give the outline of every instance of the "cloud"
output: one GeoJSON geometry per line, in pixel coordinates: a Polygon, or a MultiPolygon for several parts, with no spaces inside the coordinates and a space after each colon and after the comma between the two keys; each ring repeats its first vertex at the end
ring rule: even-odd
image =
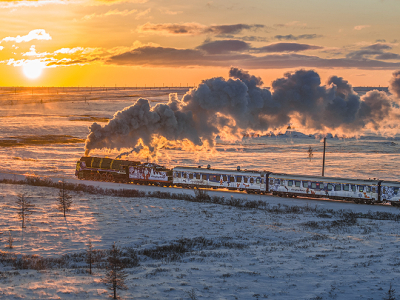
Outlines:
{"type": "Polygon", "coordinates": [[[23,36],[11,37],[6,37],[1,40],[0,43],[4,41],[5,42],[13,41],[14,42],[19,43],[24,42],[28,42],[32,40],[50,40],[52,39],[50,35],[43,29],[37,29],[30,31],[27,35],[23,36]]]}
{"type": "Polygon", "coordinates": [[[4,49],[4,47],[2,46],[0,46],[0,51],[4,49]]]}
{"type": "Polygon", "coordinates": [[[396,96],[399,101],[400,99],[400,71],[397,71],[393,73],[393,77],[390,82],[389,89],[391,93],[396,96]]]}
{"type": "Polygon", "coordinates": [[[94,14],[86,15],[81,19],[85,20],[89,20],[98,17],[105,17],[114,15],[121,16],[127,16],[131,14],[136,13],[137,11],[136,9],[130,10],[125,9],[127,10],[120,11],[116,9],[115,10],[111,10],[103,14],[94,14]]]}
{"type": "Polygon", "coordinates": [[[141,4],[146,3],[149,1],[147,0],[92,0],[91,2],[95,5],[113,5],[117,3],[136,3],[141,4]]]}
{"type": "Polygon", "coordinates": [[[253,31],[266,28],[266,26],[265,25],[257,24],[250,25],[246,24],[234,24],[232,25],[216,25],[207,27],[205,31],[206,33],[221,34],[237,34],[243,31],[244,30],[249,30],[253,31]]]}
{"type": "Polygon", "coordinates": [[[121,54],[112,56],[107,61],[107,63],[121,65],[138,65],[174,67],[197,66],[229,66],[234,61],[250,58],[252,56],[243,54],[225,55],[207,55],[204,51],[196,49],[182,49],[158,47],[147,46],[143,46],[121,54]]]}
{"type": "Polygon", "coordinates": [[[272,25],[275,27],[284,28],[294,27],[294,28],[298,27],[304,29],[309,29],[306,23],[301,23],[298,21],[293,21],[284,24],[280,23],[281,24],[276,24],[272,25]]]}
{"type": "Polygon", "coordinates": [[[234,52],[247,51],[251,48],[249,44],[245,42],[237,40],[218,40],[220,41],[216,41],[206,42],[196,48],[206,52],[209,54],[220,54],[234,52]]]}
{"type": "Polygon", "coordinates": [[[201,35],[208,34],[219,35],[236,34],[240,33],[245,30],[255,31],[256,30],[266,28],[266,25],[256,24],[251,25],[245,24],[219,25],[206,26],[198,23],[171,23],[157,24],[147,23],[143,25],[138,27],[138,32],[143,33],[154,33],[172,35],[201,35]]]}
{"type": "Polygon", "coordinates": [[[351,52],[346,55],[346,57],[359,60],[373,57],[374,59],[381,60],[398,60],[400,59],[400,55],[395,53],[387,52],[383,51],[392,49],[392,46],[388,44],[378,43],[367,46],[363,47],[359,50],[351,52]]]}
{"type": "Polygon", "coordinates": [[[81,65],[81,66],[100,61],[103,60],[99,57],[90,58],[88,57],[81,57],[77,58],[64,58],[56,60],[57,59],[49,59],[45,62],[47,67],[66,66],[77,65],[81,65]]]}
{"type": "Polygon", "coordinates": [[[236,53],[225,48],[223,54],[211,54],[199,49],[181,49],[160,47],[148,46],[143,46],[109,57],[106,61],[107,64],[138,66],[144,65],[148,66],[169,67],[213,66],[216,67],[224,67],[234,65],[249,69],[297,68],[298,67],[321,68],[345,68],[368,69],[396,69],[400,68],[400,63],[383,61],[371,59],[338,58],[334,59],[326,58],[321,58],[317,56],[303,55],[292,53],[287,53],[271,54],[260,56],[256,56],[249,53],[259,48],[253,48],[247,53],[236,53]]]}
{"type": "Polygon", "coordinates": [[[355,26],[354,29],[355,30],[360,30],[371,27],[370,25],[357,25],[359,26],[355,26]]]}
{"type": "Polygon", "coordinates": [[[250,44],[243,41],[237,40],[219,40],[217,41],[208,41],[204,43],[196,48],[204,51],[208,54],[219,54],[235,52],[246,52],[250,50],[257,53],[274,52],[297,52],[309,50],[313,50],[322,49],[323,47],[316,46],[312,45],[292,43],[281,43],[273,44],[266,46],[258,48],[254,48],[250,46],[250,44]]]}
{"type": "Polygon", "coordinates": [[[205,26],[197,23],[193,23],[175,24],[171,23],[167,24],[157,24],[147,23],[138,27],[138,32],[143,33],[157,33],[171,35],[198,35],[203,33],[205,26]]]}
{"type": "Polygon", "coordinates": [[[163,8],[165,9],[159,9],[160,11],[161,12],[168,15],[174,15],[181,14],[184,12],[182,11],[173,11],[163,8]]]}
{"type": "Polygon", "coordinates": [[[387,50],[392,49],[392,46],[388,44],[380,43],[377,43],[364,47],[364,49],[379,50],[387,50]]]}
{"type": "Polygon", "coordinates": [[[323,37],[322,35],[312,34],[307,34],[299,35],[295,36],[291,34],[287,35],[277,35],[273,38],[280,40],[291,40],[308,39],[314,39],[318,38],[323,37]]]}
{"type": "Polygon", "coordinates": [[[277,44],[273,44],[259,48],[256,48],[257,52],[297,52],[301,51],[312,50],[323,49],[323,47],[312,45],[305,44],[291,43],[275,43],[277,44]]]}
{"type": "Polygon", "coordinates": [[[48,52],[38,53],[36,51],[35,45],[33,45],[30,47],[30,51],[22,54],[22,56],[29,56],[40,57],[44,57],[50,54],[48,52]]]}
{"type": "Polygon", "coordinates": [[[44,5],[57,4],[67,4],[70,2],[67,0],[1,0],[0,3],[0,8],[7,8],[28,7],[39,7],[44,5]]]}
{"type": "Polygon", "coordinates": [[[240,37],[236,37],[236,39],[249,42],[268,42],[269,40],[268,38],[256,36],[244,36],[240,37]]]}
{"type": "Polygon", "coordinates": [[[83,52],[84,50],[84,48],[80,47],[76,47],[74,48],[64,48],[54,51],[54,55],[61,54],[73,54],[77,52],[83,52]]]}
{"type": "Polygon", "coordinates": [[[149,8],[145,10],[140,12],[136,15],[135,19],[139,19],[147,15],[151,12],[151,8],[149,8]]]}

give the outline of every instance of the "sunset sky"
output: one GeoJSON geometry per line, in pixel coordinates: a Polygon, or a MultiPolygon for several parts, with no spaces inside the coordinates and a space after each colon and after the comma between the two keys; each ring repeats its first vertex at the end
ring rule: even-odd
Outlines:
{"type": "Polygon", "coordinates": [[[342,76],[354,86],[387,86],[393,72],[400,69],[400,35],[400,0],[301,0],[255,0],[239,1],[217,0],[210,1],[190,0],[134,0],[130,1],[96,0],[39,0],[35,1],[0,1],[0,86],[144,86],[194,85],[207,78],[218,76],[227,77],[231,66],[238,67],[262,77],[266,86],[286,72],[303,68],[316,70],[324,82],[331,75],[342,76]]]}

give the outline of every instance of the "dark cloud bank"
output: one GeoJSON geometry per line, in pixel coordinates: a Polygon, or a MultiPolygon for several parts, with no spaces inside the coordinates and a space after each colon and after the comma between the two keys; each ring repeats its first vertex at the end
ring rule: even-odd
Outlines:
{"type": "Polygon", "coordinates": [[[394,74],[390,88],[393,97],[389,98],[385,92],[372,91],[361,97],[356,94],[349,83],[342,78],[334,76],[329,79],[326,85],[322,85],[319,75],[314,70],[298,70],[272,82],[272,91],[263,87],[262,79],[237,68],[231,68],[228,81],[220,77],[205,80],[196,88],[190,90],[180,99],[171,94],[168,104],[161,104],[151,107],[148,100],[142,98],[132,105],[116,113],[107,125],[103,126],[93,123],[86,141],[86,154],[93,149],[107,148],[111,149],[134,148],[138,146],[139,139],[152,150],[151,143],[160,136],[172,141],[181,141],[186,139],[199,146],[205,143],[213,147],[215,135],[236,135],[248,131],[266,131],[277,128],[285,128],[288,123],[294,123],[308,130],[323,132],[339,132],[355,136],[358,131],[367,128],[378,130],[394,121],[398,122],[397,110],[400,94],[400,71],[394,74]]]}
{"type": "Polygon", "coordinates": [[[363,48],[360,50],[349,53],[346,57],[340,58],[324,58],[317,55],[304,54],[306,53],[303,51],[322,50],[321,46],[298,43],[285,43],[285,42],[270,44],[263,47],[252,47],[250,43],[235,39],[226,39],[228,40],[206,41],[201,45],[194,49],[184,49],[161,47],[143,46],[124,53],[112,56],[105,62],[109,64],[138,66],[175,67],[202,66],[225,67],[229,67],[233,65],[248,69],[291,68],[348,68],[371,69],[390,69],[395,70],[400,68],[400,55],[384,51],[390,49],[382,44],[378,44],[363,48]]]}

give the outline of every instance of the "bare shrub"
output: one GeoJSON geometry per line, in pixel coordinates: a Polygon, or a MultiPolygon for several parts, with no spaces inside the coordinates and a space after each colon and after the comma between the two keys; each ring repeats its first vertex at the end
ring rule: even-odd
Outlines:
{"type": "Polygon", "coordinates": [[[108,257],[107,259],[108,263],[106,268],[107,270],[105,276],[101,281],[106,284],[109,289],[113,291],[113,299],[117,299],[117,289],[124,290],[128,289],[124,282],[127,276],[124,270],[125,266],[121,259],[122,253],[120,249],[114,243],[108,253],[108,257]]]}
{"type": "Polygon", "coordinates": [[[393,289],[392,284],[391,282],[390,285],[388,292],[386,293],[384,298],[382,299],[385,300],[393,300],[397,299],[395,297],[395,289],[393,289]]]}
{"type": "Polygon", "coordinates": [[[195,189],[194,192],[195,195],[194,200],[198,202],[205,202],[210,200],[210,196],[209,196],[207,191],[203,189],[195,189]]]}
{"type": "Polygon", "coordinates": [[[8,248],[12,249],[13,247],[13,243],[14,239],[11,233],[11,229],[9,232],[9,234],[7,238],[8,248]]]}
{"type": "Polygon", "coordinates": [[[93,254],[93,246],[90,239],[89,240],[87,245],[86,256],[86,260],[89,266],[89,274],[92,274],[92,270],[93,254]]]}
{"type": "Polygon", "coordinates": [[[190,300],[196,300],[198,299],[196,293],[195,289],[193,287],[191,290],[187,292],[187,294],[190,300]]]}
{"type": "Polygon", "coordinates": [[[58,201],[58,207],[57,205],[58,210],[62,211],[63,213],[64,219],[66,216],[66,212],[69,212],[71,209],[72,201],[72,197],[66,189],[65,186],[65,182],[66,181],[62,180],[61,185],[59,192],[58,201]]]}
{"type": "Polygon", "coordinates": [[[29,219],[29,217],[33,212],[34,207],[35,207],[25,193],[21,193],[17,195],[17,199],[16,202],[18,209],[17,213],[17,217],[22,220],[21,228],[25,228],[25,221],[29,219]]]}

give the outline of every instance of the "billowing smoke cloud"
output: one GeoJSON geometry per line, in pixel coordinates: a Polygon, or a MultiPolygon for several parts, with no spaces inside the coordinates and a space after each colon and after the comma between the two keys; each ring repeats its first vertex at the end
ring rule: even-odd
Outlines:
{"type": "MultiPolygon", "coordinates": [[[[223,138],[240,138],[243,132],[262,132],[284,128],[290,123],[304,131],[325,133],[330,132],[357,136],[359,131],[365,129],[380,130],[393,118],[395,109],[390,98],[384,92],[374,91],[369,92],[361,98],[354,92],[352,86],[344,79],[334,76],[329,79],[327,85],[322,85],[319,75],[311,70],[300,70],[293,73],[286,73],[283,77],[272,82],[272,92],[267,88],[262,87],[262,79],[237,68],[231,68],[228,81],[220,77],[205,80],[196,88],[190,90],[179,100],[175,94],[170,95],[169,104],[161,104],[151,107],[148,100],[142,98],[132,105],[116,113],[111,121],[104,127],[94,122],[90,127],[90,133],[87,138],[85,147],[87,155],[92,149],[121,149],[125,148],[136,149],[140,145],[147,146],[152,152],[160,139],[173,142],[187,141],[196,146],[213,146],[217,135],[223,138]]],[[[394,74],[391,91],[400,94],[400,72],[394,74]]]]}
{"type": "Polygon", "coordinates": [[[390,84],[389,88],[391,93],[397,97],[399,100],[400,98],[400,71],[398,71],[393,73],[393,77],[390,83],[390,84]]]}

